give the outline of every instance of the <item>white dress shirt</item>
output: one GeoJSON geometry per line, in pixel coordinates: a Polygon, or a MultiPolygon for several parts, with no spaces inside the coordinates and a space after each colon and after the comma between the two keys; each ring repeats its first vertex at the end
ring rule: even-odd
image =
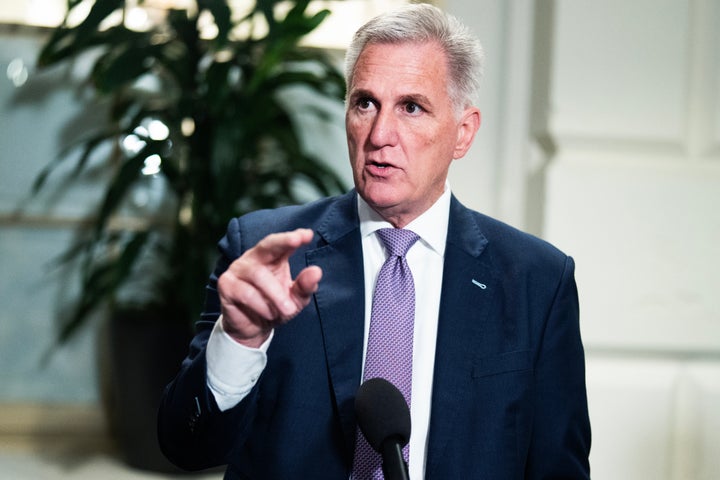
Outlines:
{"type": "MultiPolygon", "coordinates": [[[[405,227],[419,235],[420,239],[407,251],[406,258],[414,279],[416,294],[413,352],[413,362],[411,404],[411,436],[409,444],[409,475],[412,480],[424,478],[425,463],[430,415],[437,329],[450,201],[450,189],[446,186],[445,192],[432,207],[405,227]]],[[[358,196],[360,225],[363,249],[366,296],[365,301],[365,334],[364,353],[367,348],[372,302],[372,294],[379,271],[387,256],[383,243],[375,233],[379,228],[393,227],[375,212],[358,196]]]]}
{"type": "MultiPolygon", "coordinates": [[[[424,478],[425,462],[431,405],[436,339],[450,201],[450,190],[447,184],[444,193],[433,206],[405,227],[419,235],[420,239],[408,251],[406,258],[414,278],[416,294],[413,353],[411,420],[412,424],[410,443],[409,472],[412,479],[424,478]]],[[[208,386],[212,392],[220,409],[224,411],[236,405],[252,390],[267,362],[266,353],[273,335],[258,349],[248,348],[236,342],[222,330],[222,322],[218,319],[208,342],[206,354],[208,386]],[[246,365],[245,369],[239,372],[238,365],[246,365]]],[[[372,294],[379,271],[387,256],[383,243],[374,232],[381,228],[393,227],[374,211],[358,195],[358,209],[364,261],[365,294],[365,317],[364,352],[366,351],[372,304],[372,294]]]]}

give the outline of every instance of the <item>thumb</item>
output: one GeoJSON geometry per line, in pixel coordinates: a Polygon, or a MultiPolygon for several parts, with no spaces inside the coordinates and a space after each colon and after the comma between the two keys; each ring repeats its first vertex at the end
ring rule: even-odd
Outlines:
{"type": "Polygon", "coordinates": [[[310,298],[317,290],[323,273],[321,268],[317,266],[309,266],[301,271],[297,276],[291,288],[291,293],[294,298],[300,302],[303,307],[308,303],[310,298]]]}

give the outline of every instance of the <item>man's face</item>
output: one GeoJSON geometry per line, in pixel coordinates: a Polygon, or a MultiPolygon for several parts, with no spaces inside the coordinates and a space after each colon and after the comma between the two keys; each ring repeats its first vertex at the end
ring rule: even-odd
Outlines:
{"type": "Polygon", "coordinates": [[[448,75],[445,56],[439,45],[432,43],[376,44],[367,46],[358,58],[352,84],[348,86],[346,126],[350,159],[356,188],[370,206],[396,227],[402,228],[429,208],[443,192],[451,160],[464,156],[480,124],[480,112],[475,108],[468,108],[459,114],[453,108],[447,89],[448,75]]]}

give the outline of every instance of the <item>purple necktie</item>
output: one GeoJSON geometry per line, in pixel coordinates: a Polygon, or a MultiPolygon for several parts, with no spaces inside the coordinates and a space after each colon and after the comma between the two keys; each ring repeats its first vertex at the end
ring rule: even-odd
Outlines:
{"type": "MultiPolygon", "coordinates": [[[[371,378],[380,377],[389,381],[399,389],[409,406],[411,398],[412,358],[415,305],[415,291],[413,279],[405,255],[412,245],[419,239],[418,235],[409,230],[385,228],[376,232],[385,245],[389,254],[378,275],[373,298],[370,326],[364,372],[364,381],[371,378]]],[[[371,448],[358,429],[353,472],[353,480],[382,479],[382,460],[380,455],[371,448]]],[[[407,444],[402,452],[407,462],[409,450],[407,444]]]]}

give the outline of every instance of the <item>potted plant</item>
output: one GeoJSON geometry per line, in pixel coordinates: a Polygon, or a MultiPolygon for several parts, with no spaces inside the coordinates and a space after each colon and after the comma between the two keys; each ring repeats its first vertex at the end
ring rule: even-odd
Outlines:
{"type": "MultiPolygon", "coordinates": [[[[60,156],[39,173],[34,189],[46,188],[51,173],[61,164],[74,161],[74,173],[83,172],[100,154],[104,170],[111,172],[103,198],[64,259],[81,264],[81,294],[58,334],[62,343],[87,323],[91,313],[104,306],[112,313],[109,348],[120,356],[129,352],[138,372],[113,363],[111,370],[123,387],[110,388],[111,425],[130,464],[143,468],[163,469],[162,460],[155,459],[154,414],[162,386],[139,377],[161,362],[142,357],[141,345],[147,342],[150,353],[169,343],[173,329],[180,331],[179,354],[159,353],[176,369],[202,305],[205,282],[214,262],[216,245],[230,218],[248,211],[304,201],[309,186],[314,194],[330,194],[345,190],[341,178],[321,160],[308,154],[302,147],[303,125],[295,120],[287,89],[300,87],[340,103],[344,95],[344,82],[331,59],[319,50],[303,48],[298,42],[322,22],[329,12],[307,13],[309,1],[284,2],[286,13],[279,13],[279,0],[259,0],[245,13],[234,12],[228,0],[185,0],[181,8],[151,11],[158,15],[147,29],[130,29],[126,23],[132,6],[150,6],[149,0],[135,5],[125,0],[97,0],[79,23],[70,21],[87,2],[68,0],[68,13],[62,25],[52,31],[37,60],[40,68],[63,64],[83,56],[92,57],[92,68],[84,85],[107,110],[107,121],[74,146],[75,155],[60,156]],[[139,188],[161,195],[157,207],[138,212],[128,208],[128,197],[139,188]],[[144,442],[122,414],[140,418],[141,426],[152,438],[144,442]],[[126,387],[148,384],[150,394],[123,393],[126,387]],[[134,401],[136,411],[120,412],[134,401]],[[143,334],[138,330],[151,328],[155,333],[143,334]],[[129,345],[115,344],[125,338],[129,345]]],[[[322,121],[324,113],[320,108],[312,112],[322,121]]],[[[163,383],[169,380],[167,371],[160,374],[163,383]]]]}

